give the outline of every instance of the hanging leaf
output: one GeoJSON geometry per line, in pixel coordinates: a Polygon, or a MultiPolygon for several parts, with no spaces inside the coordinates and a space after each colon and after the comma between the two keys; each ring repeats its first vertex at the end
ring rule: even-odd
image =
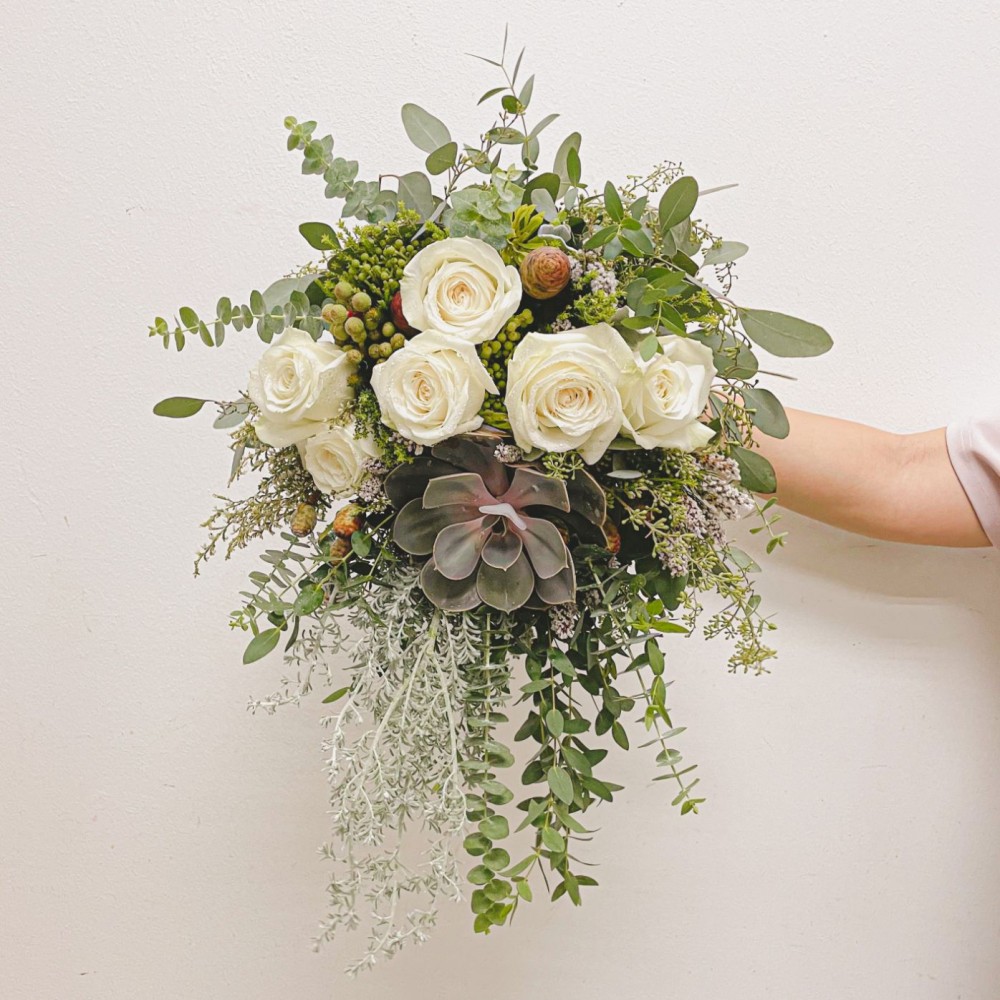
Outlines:
{"type": "Polygon", "coordinates": [[[772,355],[783,357],[809,357],[823,354],[832,347],[832,338],[822,327],[791,316],[773,311],[739,308],[738,313],[744,330],[749,338],[772,355]]]}
{"type": "Polygon", "coordinates": [[[621,222],[624,217],[624,209],[621,199],[617,190],[612,182],[607,181],[604,190],[604,196],[605,208],[612,219],[616,222],[621,222]]]}
{"type": "Polygon", "coordinates": [[[698,199],[698,185],[696,180],[689,176],[682,176],[672,183],[666,190],[661,198],[658,209],[660,228],[665,231],[690,217],[698,199]]]}
{"type": "Polygon", "coordinates": [[[750,386],[744,386],[742,390],[743,399],[749,410],[753,411],[751,415],[754,426],[769,436],[781,439],[787,437],[789,430],[789,422],[783,406],[774,394],[765,388],[750,386]]]}
{"type": "Polygon", "coordinates": [[[245,649],[243,656],[243,663],[248,664],[263,658],[275,648],[281,635],[281,630],[275,627],[263,631],[254,637],[245,649]]]}
{"type": "Polygon", "coordinates": [[[402,106],[401,112],[404,128],[411,141],[420,149],[427,153],[431,153],[450,142],[451,138],[449,131],[444,123],[414,103],[407,103],[402,106]]]}
{"type": "Polygon", "coordinates": [[[549,768],[546,776],[549,787],[553,793],[558,799],[567,804],[572,804],[574,797],[574,793],[572,779],[565,769],[557,765],[553,765],[549,768]]]}
{"type": "Polygon", "coordinates": [[[152,410],[155,415],[174,418],[183,418],[191,416],[199,412],[208,400],[190,397],[169,397],[158,402],[152,410]]]}

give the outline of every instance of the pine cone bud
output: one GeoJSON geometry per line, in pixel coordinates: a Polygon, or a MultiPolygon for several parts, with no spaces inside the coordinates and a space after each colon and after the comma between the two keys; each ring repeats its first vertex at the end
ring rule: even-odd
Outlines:
{"type": "Polygon", "coordinates": [[[328,560],[331,565],[335,566],[342,562],[351,551],[352,547],[348,539],[340,537],[336,537],[330,542],[328,560]]]}
{"type": "Polygon", "coordinates": [[[571,263],[567,254],[556,247],[544,246],[532,250],[525,256],[520,265],[520,273],[525,293],[532,298],[543,300],[552,298],[565,289],[570,280],[571,263]]]}
{"type": "Polygon", "coordinates": [[[337,536],[347,539],[355,532],[359,530],[363,524],[364,516],[362,508],[356,504],[348,504],[337,511],[333,523],[333,530],[337,536]]]}
{"type": "Polygon", "coordinates": [[[406,333],[412,329],[407,321],[403,311],[401,297],[401,292],[397,291],[392,298],[390,304],[390,308],[393,322],[398,330],[406,333]]]}
{"type": "Polygon", "coordinates": [[[295,511],[290,523],[290,529],[293,534],[299,537],[303,537],[310,534],[316,526],[318,512],[314,505],[307,503],[300,503],[295,511]]]}

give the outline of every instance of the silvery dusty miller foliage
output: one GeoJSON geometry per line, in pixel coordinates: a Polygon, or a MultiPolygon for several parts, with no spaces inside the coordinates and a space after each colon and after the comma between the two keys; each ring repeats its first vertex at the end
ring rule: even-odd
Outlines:
{"type": "MultiPolygon", "coordinates": [[[[225,296],[207,317],[183,306],[172,321],[157,316],[149,335],[181,350],[190,339],[221,347],[227,331],[254,328],[267,348],[244,393],[216,404],[233,453],[229,480],[254,484],[242,497],[220,498],[195,568],[218,551],[262,550],[230,625],[247,634],[246,664],[280,650],[286,666],[278,691],[250,706],[268,713],[319,692],[328,708],[323,746],[330,791],[329,908],[316,943],[357,928],[366,944],[348,966],[354,973],[429,935],[440,900],[468,897],[477,933],[501,927],[538,892],[579,905],[597,881],[585,861],[592,809],[620,791],[607,758],[609,744],[647,747],[682,816],[704,803],[667,703],[668,669],[660,639],[695,631],[730,639],[729,669],[763,672],[775,654],[752,580],[760,567],[727,539],[727,523],[755,511],[769,552],[784,542],[772,510],[775,472],[754,448],[754,433],[783,437],[789,429],[779,400],[759,383],[757,349],[779,357],[809,357],[829,349],[824,329],[778,312],[744,307],[733,301],[734,265],[747,245],[717,238],[695,214],[707,192],[670,161],[617,184],[585,181],[578,132],[543,157],[542,144],[558,116],[533,117],[534,77],[522,78],[504,40],[497,85],[482,96],[496,111],[474,143],[458,142],[440,120],[413,103],[403,106],[403,129],[425,156],[425,169],[361,180],[358,163],[335,154],[333,136],[316,137],[316,122],[287,119],[288,147],[343,206],[338,222],[304,222],[299,230],[319,256],[240,304],[225,296]]],[[[173,396],[153,408],[164,417],[191,417],[211,400],[173,396]]]]}

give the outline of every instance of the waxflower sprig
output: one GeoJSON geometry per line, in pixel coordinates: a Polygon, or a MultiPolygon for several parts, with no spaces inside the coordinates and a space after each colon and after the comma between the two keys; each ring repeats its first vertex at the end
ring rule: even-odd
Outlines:
{"type": "MultiPolygon", "coordinates": [[[[669,161],[617,185],[585,180],[579,133],[568,134],[547,161],[541,146],[557,115],[534,118],[534,77],[519,82],[520,55],[509,69],[505,39],[499,66],[505,82],[482,95],[496,110],[475,142],[459,142],[441,120],[411,102],[402,108],[403,130],[425,155],[425,169],[360,179],[358,163],[335,155],[333,136],[315,137],[316,123],[287,119],[288,149],[302,154],[302,173],[323,176],[328,197],[341,202],[341,219],[299,225],[318,258],[240,304],[221,298],[210,320],[184,306],[172,323],[158,316],[149,333],[180,350],[190,336],[219,347],[227,330],[254,327],[266,347],[233,399],[220,401],[216,426],[230,434],[232,482],[254,477],[248,495],[224,501],[206,524],[210,535],[196,562],[270,538],[229,623],[247,637],[243,660],[250,665],[280,649],[285,668],[279,689],[250,706],[268,713],[322,689],[328,709],[323,750],[330,791],[329,908],[317,940],[367,924],[368,937],[352,973],[427,937],[441,900],[467,895],[477,933],[502,926],[540,890],[579,905],[598,883],[583,857],[596,809],[621,789],[606,761],[608,745],[648,747],[681,815],[697,813],[705,801],[668,706],[664,638],[696,631],[729,640],[729,669],[765,671],[775,655],[753,580],[761,567],[729,539],[729,523],[756,511],[770,551],[783,542],[771,504],[753,497],[777,489],[774,471],[754,447],[755,434],[787,435],[782,404],[760,382],[759,349],[781,358],[817,356],[831,346],[823,328],[774,311],[745,308],[732,300],[732,268],[748,247],[715,237],[698,215],[706,191],[669,161]],[[513,715],[519,723],[511,748],[501,728],[513,715]],[[706,593],[717,611],[701,615],[706,593]]],[[[157,403],[160,416],[191,417],[210,400],[183,396],[157,403]]]]}

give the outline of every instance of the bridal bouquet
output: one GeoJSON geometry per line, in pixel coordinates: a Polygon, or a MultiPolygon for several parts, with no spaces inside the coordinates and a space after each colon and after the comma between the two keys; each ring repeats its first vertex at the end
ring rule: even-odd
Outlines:
{"type": "MultiPolygon", "coordinates": [[[[322,687],[331,812],[329,911],[317,940],[361,926],[368,941],[354,971],[428,934],[438,900],[469,894],[476,932],[502,926],[539,891],[578,904],[595,881],[581,861],[592,809],[618,792],[607,745],[647,747],[681,814],[699,811],[698,779],[677,746],[662,639],[694,630],[730,639],[730,669],[762,671],[773,654],[752,579],[759,566],[726,539],[726,522],[756,511],[771,550],[783,540],[764,496],[777,489],[772,468],[753,448],[755,431],[781,438],[788,425],[777,397],[757,384],[757,347],[780,357],[818,355],[831,346],[823,329],[781,313],[739,306],[732,300],[733,264],[748,247],[717,238],[700,219],[700,185],[669,161],[619,184],[586,181],[577,132],[544,157],[540,140],[558,116],[529,119],[534,83],[492,59],[505,81],[479,100],[496,102],[496,114],[476,143],[459,143],[441,121],[413,103],[402,107],[404,131],[426,156],[425,169],[360,180],[358,163],[333,154],[334,138],[315,134],[316,122],[287,119],[288,146],[344,206],[338,222],[307,222],[298,228],[319,257],[240,304],[223,297],[210,319],[182,307],[173,323],[157,317],[149,334],[180,350],[190,337],[220,347],[227,329],[255,328],[266,347],[241,391],[216,404],[233,452],[231,478],[254,483],[239,498],[221,498],[196,564],[272,537],[230,623],[248,636],[244,663],[281,649],[286,669],[278,691],[250,707],[272,711],[322,687]]],[[[209,400],[173,396],[154,407],[164,417],[190,417],[209,400]]]]}

